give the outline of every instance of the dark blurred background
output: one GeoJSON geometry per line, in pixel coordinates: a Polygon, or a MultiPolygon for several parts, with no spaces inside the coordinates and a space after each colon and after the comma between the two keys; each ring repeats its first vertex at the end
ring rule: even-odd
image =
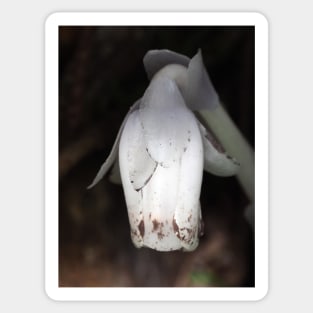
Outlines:
{"type": "Polygon", "coordinates": [[[131,105],[142,96],[149,83],[142,62],[144,54],[151,49],[169,49],[191,57],[201,48],[205,64],[212,81],[223,103],[240,130],[254,148],[254,27],[73,27],[68,26],[59,28],[59,282],[60,286],[76,287],[151,286],[254,286],[254,233],[242,215],[249,202],[235,177],[223,178],[204,173],[201,197],[202,213],[205,225],[204,234],[197,249],[193,252],[159,252],[145,248],[136,250],[131,241],[127,213],[122,187],[111,183],[105,178],[91,190],[86,190],[109,153],[123,119],[131,105]]]}

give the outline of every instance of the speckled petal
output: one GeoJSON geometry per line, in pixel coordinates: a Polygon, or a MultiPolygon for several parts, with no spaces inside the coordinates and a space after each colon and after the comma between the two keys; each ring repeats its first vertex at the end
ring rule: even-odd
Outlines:
{"type": "Polygon", "coordinates": [[[151,248],[160,251],[168,251],[177,250],[192,251],[197,247],[201,224],[201,216],[199,200],[201,188],[203,169],[203,153],[201,136],[195,119],[190,121],[192,132],[188,145],[180,157],[180,161],[173,164],[167,168],[158,166],[150,181],[140,192],[141,200],[141,204],[144,229],[143,246],[151,248]]]}
{"type": "Polygon", "coordinates": [[[144,230],[143,217],[142,204],[142,200],[141,193],[135,190],[130,178],[129,151],[129,137],[133,135],[138,136],[137,129],[138,131],[138,126],[132,124],[135,118],[137,112],[133,112],[129,117],[126,122],[123,133],[122,133],[119,145],[119,161],[120,171],[124,193],[127,206],[130,225],[131,231],[131,237],[133,242],[136,247],[142,247],[143,243],[144,230]]]}
{"type": "Polygon", "coordinates": [[[186,107],[184,100],[175,82],[167,77],[158,77],[152,80],[142,99],[139,110],[140,118],[143,128],[147,150],[152,159],[156,161],[160,165],[164,167],[168,167],[179,161],[182,154],[187,145],[190,140],[193,125],[194,117],[193,113],[186,107]]]}
{"type": "Polygon", "coordinates": [[[125,125],[124,130],[122,135],[123,139],[123,144],[121,141],[120,148],[124,151],[119,157],[119,162],[127,162],[128,179],[129,179],[134,189],[138,191],[144,187],[148,183],[155,171],[157,166],[157,162],[152,159],[147,151],[145,143],[144,135],[141,123],[139,119],[139,114],[138,110],[131,113],[125,125]]]}
{"type": "Polygon", "coordinates": [[[204,170],[212,174],[219,176],[231,176],[236,175],[240,167],[239,162],[234,158],[229,156],[226,152],[222,151],[216,147],[211,139],[213,137],[209,133],[204,126],[199,123],[199,127],[201,134],[203,143],[204,153],[204,170]]]}
{"type": "Polygon", "coordinates": [[[176,228],[175,230],[176,234],[180,239],[184,250],[191,251],[195,249],[198,245],[198,241],[201,225],[201,218],[200,205],[199,201],[202,181],[203,167],[203,145],[201,135],[196,121],[195,120],[192,130],[189,145],[182,155],[179,180],[179,194],[173,222],[176,228]]]}

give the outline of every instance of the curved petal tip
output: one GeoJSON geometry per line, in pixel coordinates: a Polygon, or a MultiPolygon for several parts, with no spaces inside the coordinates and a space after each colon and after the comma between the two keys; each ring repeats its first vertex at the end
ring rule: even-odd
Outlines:
{"type": "Polygon", "coordinates": [[[153,76],[156,73],[165,66],[171,64],[179,64],[184,66],[187,67],[189,63],[190,59],[186,56],[166,49],[161,49],[163,50],[149,50],[145,55],[143,59],[144,66],[150,81],[153,76]]]}
{"type": "Polygon", "coordinates": [[[188,72],[188,82],[187,86],[188,106],[193,110],[212,110],[216,108],[219,104],[219,99],[214,87],[204,65],[201,50],[199,49],[197,54],[192,58],[189,64],[187,72],[188,72]]]}

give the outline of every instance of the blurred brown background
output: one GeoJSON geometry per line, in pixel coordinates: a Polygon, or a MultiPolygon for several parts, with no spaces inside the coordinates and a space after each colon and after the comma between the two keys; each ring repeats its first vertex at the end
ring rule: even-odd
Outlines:
{"type": "Polygon", "coordinates": [[[193,252],[159,252],[149,249],[136,249],[131,242],[127,213],[122,187],[111,183],[105,177],[94,189],[86,190],[109,153],[121,123],[129,108],[144,92],[148,84],[142,61],[144,54],[151,49],[169,49],[192,57],[201,48],[206,67],[219,96],[235,122],[254,148],[254,27],[70,27],[66,26],[59,29],[59,202],[59,286],[79,287],[148,286],[254,286],[254,237],[253,232],[243,216],[243,211],[249,202],[235,178],[221,178],[205,173],[203,180],[201,199],[202,213],[205,225],[205,234],[200,239],[199,247],[193,252]]]}

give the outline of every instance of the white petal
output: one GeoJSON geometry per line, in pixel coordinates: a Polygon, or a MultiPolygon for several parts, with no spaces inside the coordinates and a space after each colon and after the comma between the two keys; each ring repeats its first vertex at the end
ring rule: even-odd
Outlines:
{"type": "Polygon", "coordinates": [[[191,131],[190,141],[182,157],[181,163],[179,183],[179,195],[173,223],[176,224],[177,229],[175,229],[182,243],[183,249],[190,251],[194,250],[197,247],[199,234],[201,230],[201,216],[200,203],[199,201],[201,188],[203,169],[203,145],[201,135],[196,121],[195,119],[191,131]]]}
{"type": "Polygon", "coordinates": [[[140,118],[143,128],[147,148],[150,156],[163,167],[167,167],[171,166],[176,162],[178,162],[185,148],[190,140],[190,136],[192,124],[191,122],[194,118],[193,114],[186,106],[183,98],[175,82],[167,77],[158,77],[153,80],[143,96],[139,109],[140,118]]]}
{"type": "Polygon", "coordinates": [[[201,214],[199,202],[203,169],[203,145],[197,121],[193,114],[185,105],[175,85],[171,80],[166,79],[151,85],[153,89],[144,96],[139,111],[132,112],[126,123],[121,137],[119,149],[119,163],[130,223],[132,240],[137,247],[145,246],[160,251],[168,251],[182,249],[188,251],[194,250],[198,244],[201,214]],[[174,160],[164,166],[162,157],[174,160]],[[169,135],[171,139],[169,147],[177,147],[173,150],[161,148],[167,146],[169,141],[169,135]],[[134,169],[139,172],[138,176],[133,176],[134,169]],[[155,156],[159,163],[154,168],[155,156]],[[175,113],[174,120],[168,117],[175,113]],[[149,145],[148,154],[145,145],[149,145]],[[130,182],[136,177],[136,182],[130,182]],[[138,183],[141,189],[136,188],[138,183]],[[150,126],[146,132],[147,125],[150,126]],[[162,101],[154,103],[158,100],[162,101]]]}
{"type": "Polygon", "coordinates": [[[144,57],[143,62],[149,79],[151,79],[155,73],[159,71],[160,69],[169,64],[178,64],[183,65],[187,67],[190,60],[189,58],[183,55],[169,50],[164,49],[162,50],[152,50],[148,51],[144,57]]]}
{"type": "Polygon", "coordinates": [[[108,157],[101,167],[93,181],[87,188],[88,189],[89,189],[95,186],[104,176],[112,166],[116,159],[117,158],[119,141],[125,124],[128,118],[128,117],[133,111],[138,109],[140,103],[140,99],[138,99],[130,109],[123,121],[116,138],[114,144],[108,157]]]}
{"type": "Polygon", "coordinates": [[[232,176],[236,174],[240,168],[240,164],[233,158],[228,155],[224,152],[218,150],[214,145],[212,139],[212,134],[211,136],[204,126],[199,123],[199,127],[202,137],[204,152],[204,170],[212,174],[219,176],[232,176]]]}
{"type": "Polygon", "coordinates": [[[188,85],[187,96],[187,104],[190,109],[195,110],[211,110],[215,108],[219,105],[219,99],[207,72],[204,65],[202,57],[201,50],[191,59],[188,68],[188,80],[187,87],[188,85]]]}
{"type": "MultiPolygon", "coordinates": [[[[133,127],[130,123],[133,119],[132,113],[127,120],[120,140],[119,147],[119,161],[120,171],[123,187],[126,202],[128,210],[129,219],[131,230],[131,236],[134,243],[136,247],[141,247],[143,243],[144,228],[142,214],[141,193],[136,191],[133,186],[130,179],[129,172],[129,166],[128,155],[129,151],[128,142],[129,136],[131,136],[133,127]]],[[[133,135],[137,135],[136,133],[133,135]]]]}
{"type": "MultiPolygon", "coordinates": [[[[160,251],[168,251],[181,249],[187,251],[192,251],[197,247],[199,234],[201,227],[201,215],[199,202],[201,187],[203,168],[203,153],[201,136],[195,118],[188,123],[191,130],[190,140],[182,154],[179,162],[173,163],[170,167],[166,168],[158,166],[150,181],[141,191],[142,200],[141,204],[143,215],[144,234],[143,241],[144,246],[160,251]]],[[[185,125],[175,125],[177,131],[182,131],[185,125]]]]}
{"type": "MultiPolygon", "coordinates": [[[[123,142],[120,143],[120,148],[126,149],[126,153],[128,170],[128,177],[134,189],[138,191],[146,185],[151,178],[155,170],[156,170],[157,164],[150,156],[147,151],[144,138],[144,135],[141,123],[139,119],[139,114],[138,110],[130,114],[124,128],[122,136],[123,136],[123,142]]],[[[122,156],[124,159],[125,155],[119,155],[122,156]]]]}
{"type": "Polygon", "coordinates": [[[178,250],[182,248],[182,244],[181,241],[175,233],[173,226],[173,220],[177,204],[177,200],[179,196],[179,189],[178,191],[179,180],[180,164],[178,163],[168,168],[165,168],[158,166],[153,176],[147,185],[141,190],[142,202],[141,202],[143,214],[144,228],[145,229],[143,241],[143,246],[151,248],[160,251],[165,251],[178,250]]]}

